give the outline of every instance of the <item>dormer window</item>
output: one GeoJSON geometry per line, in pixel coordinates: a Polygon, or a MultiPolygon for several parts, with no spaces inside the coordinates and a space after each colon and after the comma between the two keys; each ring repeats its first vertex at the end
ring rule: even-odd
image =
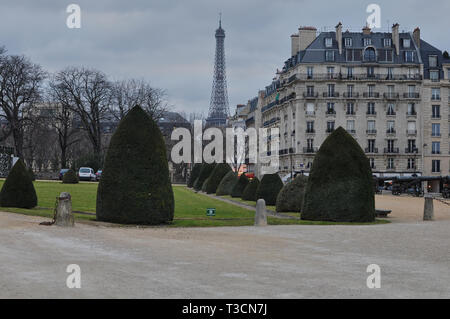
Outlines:
{"type": "Polygon", "coordinates": [[[376,61],[376,53],[374,48],[372,47],[368,47],[364,52],[364,61],[372,62],[376,61]]]}
{"type": "Polygon", "coordinates": [[[326,54],[325,59],[326,57],[326,61],[334,61],[334,51],[329,50],[325,52],[326,54]]]}
{"type": "Polygon", "coordinates": [[[389,38],[385,38],[384,41],[384,47],[391,47],[391,39],[389,38]]]}
{"type": "Polygon", "coordinates": [[[325,38],[325,46],[328,47],[332,47],[332,38],[325,38]]]}
{"type": "Polygon", "coordinates": [[[403,39],[403,47],[406,48],[410,48],[410,39],[403,39]]]}
{"type": "Polygon", "coordinates": [[[430,55],[429,58],[429,67],[432,68],[436,68],[437,66],[438,60],[436,55],[430,55]]]}
{"type": "Polygon", "coordinates": [[[345,47],[351,47],[352,45],[352,38],[345,38],[345,47]]]}
{"type": "Polygon", "coordinates": [[[371,38],[364,38],[363,40],[364,46],[368,46],[372,44],[371,38]]]}

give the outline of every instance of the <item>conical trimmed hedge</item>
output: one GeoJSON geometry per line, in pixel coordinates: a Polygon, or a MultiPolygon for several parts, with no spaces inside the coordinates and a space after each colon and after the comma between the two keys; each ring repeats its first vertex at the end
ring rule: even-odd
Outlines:
{"type": "Polygon", "coordinates": [[[251,201],[255,201],[257,200],[256,195],[257,190],[260,183],[259,179],[256,177],[254,177],[248,184],[244,190],[242,195],[242,199],[244,200],[251,201]]]}
{"type": "Polygon", "coordinates": [[[195,163],[191,172],[191,174],[187,183],[187,187],[190,188],[192,188],[194,185],[194,183],[198,177],[200,173],[202,167],[202,163],[195,163]]]}
{"type": "Polygon", "coordinates": [[[198,191],[199,190],[201,190],[206,179],[208,178],[215,167],[216,165],[216,163],[210,163],[212,164],[206,163],[205,162],[202,166],[199,176],[195,182],[194,185],[194,189],[198,191]]]}
{"type": "Polygon", "coordinates": [[[207,182],[208,184],[209,178],[210,177],[208,177],[203,184],[202,187],[201,191],[204,192],[206,192],[207,182]]]}
{"type": "Polygon", "coordinates": [[[62,183],[67,184],[75,184],[79,182],[78,176],[77,175],[74,170],[70,169],[63,175],[62,183]]]}
{"type": "Polygon", "coordinates": [[[169,172],[164,139],[157,125],[140,106],[134,106],[121,121],[110,142],[97,192],[97,208],[96,212],[98,220],[126,224],[144,224],[155,225],[172,221],[174,214],[174,199],[173,192],[169,177],[169,172]]]}
{"type": "Polygon", "coordinates": [[[31,208],[35,207],[37,204],[37,197],[35,189],[29,172],[20,158],[15,164],[9,173],[5,182],[4,183],[0,193],[0,205],[4,207],[31,208]]]}
{"type": "Polygon", "coordinates": [[[220,196],[227,195],[231,195],[232,190],[234,186],[237,182],[238,178],[236,173],[232,171],[229,171],[222,179],[218,187],[217,188],[216,195],[220,196]]]}
{"type": "Polygon", "coordinates": [[[344,222],[370,222],[375,220],[375,204],[372,174],[368,159],[355,139],[340,126],[324,141],[315,157],[310,173],[306,190],[301,218],[307,220],[331,221],[344,222]]]}
{"type": "Polygon", "coordinates": [[[277,197],[276,204],[276,212],[301,212],[303,204],[305,189],[307,184],[308,178],[303,175],[298,175],[295,179],[283,186],[277,197]]]}
{"type": "Polygon", "coordinates": [[[241,197],[244,190],[247,185],[248,185],[249,181],[245,174],[243,172],[239,178],[238,182],[234,185],[232,190],[231,195],[233,197],[241,197]]]}
{"type": "Polygon", "coordinates": [[[221,181],[226,174],[231,171],[231,168],[228,163],[220,163],[215,166],[215,167],[210,176],[207,183],[206,184],[206,193],[209,194],[216,193],[218,187],[221,181]]]}
{"type": "Polygon", "coordinates": [[[265,200],[266,205],[275,205],[277,196],[283,186],[283,183],[278,174],[274,173],[275,174],[265,174],[262,179],[258,187],[256,195],[257,200],[261,198],[265,200]]]}

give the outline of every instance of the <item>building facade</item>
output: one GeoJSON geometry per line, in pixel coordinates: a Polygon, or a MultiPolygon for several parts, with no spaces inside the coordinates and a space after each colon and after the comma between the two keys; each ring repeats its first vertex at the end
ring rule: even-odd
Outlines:
{"type": "MultiPolygon", "coordinates": [[[[449,175],[450,169],[450,60],[445,58],[440,50],[420,38],[420,29],[416,28],[413,32],[399,32],[399,24],[393,25],[392,32],[373,32],[367,26],[360,32],[342,31],[342,24],[338,23],[334,32],[319,32],[313,27],[300,27],[298,33],[291,36],[291,55],[269,86],[247,105],[247,127],[279,128],[279,144],[280,172],[309,172],[315,154],[324,140],[335,128],[342,126],[357,140],[369,159],[374,175],[381,176],[409,176],[413,174],[428,176],[449,175]]],[[[429,183],[433,191],[439,191],[439,182],[429,183]]],[[[264,156],[274,156],[269,149],[259,152],[264,156]]]]}

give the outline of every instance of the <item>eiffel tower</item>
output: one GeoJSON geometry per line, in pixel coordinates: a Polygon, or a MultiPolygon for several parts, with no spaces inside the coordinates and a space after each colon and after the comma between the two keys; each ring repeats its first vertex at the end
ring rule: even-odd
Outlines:
{"type": "Polygon", "coordinates": [[[227,119],[229,115],[229,108],[227,90],[227,88],[225,58],[225,51],[224,47],[225,33],[221,26],[221,17],[220,15],[219,24],[219,28],[215,31],[216,45],[214,71],[211,98],[208,116],[206,120],[206,126],[225,127],[227,119]]]}

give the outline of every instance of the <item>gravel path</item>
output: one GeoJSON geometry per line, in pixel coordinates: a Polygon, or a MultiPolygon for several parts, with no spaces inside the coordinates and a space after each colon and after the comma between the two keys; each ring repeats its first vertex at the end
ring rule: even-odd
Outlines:
{"type": "Polygon", "coordinates": [[[385,196],[377,198],[377,208],[393,208],[391,224],[363,226],[294,226],[195,228],[121,228],[78,224],[72,229],[37,225],[43,218],[0,212],[0,298],[113,298],[117,297],[132,298],[313,298],[337,297],[352,298],[404,297],[423,298],[450,298],[450,212],[435,203],[437,221],[425,222],[420,220],[424,200],[419,198],[385,196]],[[66,288],[66,266],[77,263],[81,268],[81,289],[66,288]],[[381,267],[381,289],[370,289],[366,287],[367,266],[374,263],[381,267]]]}

